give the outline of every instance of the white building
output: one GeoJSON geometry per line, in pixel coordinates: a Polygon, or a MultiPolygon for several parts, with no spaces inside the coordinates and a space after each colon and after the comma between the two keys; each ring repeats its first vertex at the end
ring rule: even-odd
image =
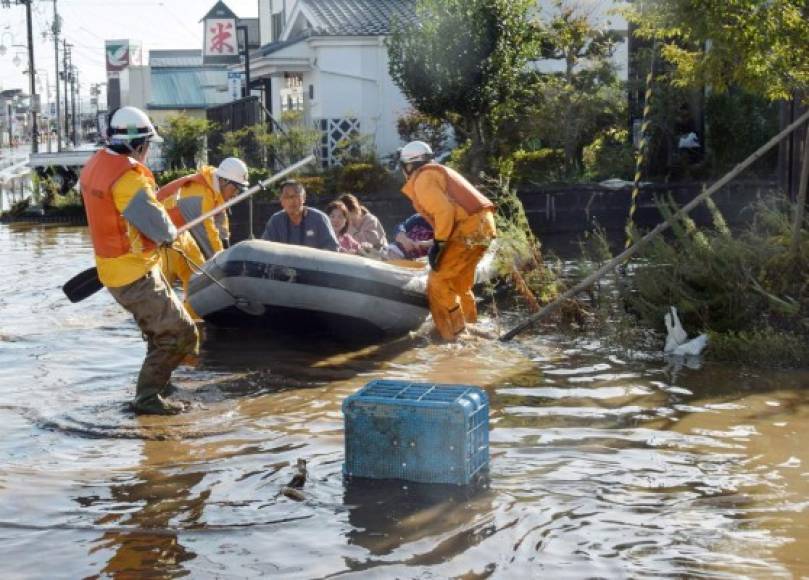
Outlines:
{"type": "Polygon", "coordinates": [[[335,145],[343,138],[355,133],[371,136],[380,155],[387,155],[401,146],[396,127],[396,120],[411,107],[388,73],[388,60],[384,40],[390,29],[390,21],[395,18],[411,21],[415,18],[415,0],[259,0],[259,15],[263,46],[251,56],[252,78],[271,77],[271,109],[277,118],[286,110],[301,110],[307,122],[315,125],[323,134],[321,153],[324,163],[331,163],[335,145]]]}
{"type": "MultiPolygon", "coordinates": [[[[371,136],[380,156],[392,153],[401,146],[396,126],[397,119],[412,107],[388,74],[388,60],[384,40],[394,19],[409,22],[415,21],[416,0],[259,0],[259,18],[262,47],[251,53],[252,79],[270,79],[269,107],[277,119],[287,110],[300,110],[306,122],[322,131],[321,156],[324,163],[331,164],[335,145],[346,136],[356,133],[371,136]]],[[[627,22],[612,11],[621,0],[571,0],[572,4],[579,5],[598,24],[625,31],[627,22]]],[[[627,63],[626,42],[615,56],[622,78],[626,78],[627,63]]],[[[553,12],[552,0],[539,0],[537,15],[543,19],[553,12]]],[[[558,63],[540,62],[540,70],[552,71],[558,63]]]]}

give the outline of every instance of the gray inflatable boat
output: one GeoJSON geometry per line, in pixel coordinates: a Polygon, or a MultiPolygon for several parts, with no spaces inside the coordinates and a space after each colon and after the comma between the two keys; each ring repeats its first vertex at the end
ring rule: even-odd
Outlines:
{"type": "Polygon", "coordinates": [[[387,263],[351,255],[259,240],[251,240],[238,243],[205,263],[202,268],[220,283],[224,289],[207,276],[198,274],[190,281],[188,300],[195,311],[205,320],[216,326],[232,327],[251,326],[286,332],[313,332],[324,331],[359,340],[365,340],[400,335],[416,329],[424,322],[429,312],[425,292],[426,274],[422,271],[394,266],[387,263]]]}

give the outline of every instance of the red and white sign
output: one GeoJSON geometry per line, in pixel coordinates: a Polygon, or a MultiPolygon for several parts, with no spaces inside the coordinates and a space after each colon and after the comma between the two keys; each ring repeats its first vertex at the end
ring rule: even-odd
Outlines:
{"type": "Polygon", "coordinates": [[[238,56],[238,44],[236,24],[236,19],[208,19],[204,21],[205,25],[205,33],[204,56],[238,56]]]}

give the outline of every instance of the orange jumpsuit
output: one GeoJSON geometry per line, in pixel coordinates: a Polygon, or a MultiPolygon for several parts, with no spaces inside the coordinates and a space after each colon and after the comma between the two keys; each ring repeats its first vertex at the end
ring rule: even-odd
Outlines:
{"type": "Polygon", "coordinates": [[[414,208],[430,222],[434,229],[434,239],[445,244],[437,266],[428,276],[427,293],[430,310],[436,327],[444,340],[455,340],[464,329],[466,322],[471,323],[477,321],[477,308],[472,290],[476,267],[496,233],[493,212],[495,206],[458,173],[451,169],[435,163],[430,163],[414,171],[401,191],[413,202],[414,208]]]}

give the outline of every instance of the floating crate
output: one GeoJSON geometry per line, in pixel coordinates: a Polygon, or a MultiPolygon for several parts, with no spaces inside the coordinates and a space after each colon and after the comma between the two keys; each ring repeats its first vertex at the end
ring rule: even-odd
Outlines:
{"type": "Polygon", "coordinates": [[[345,419],[345,457],[344,472],[346,476],[379,479],[399,479],[416,482],[464,485],[470,483],[475,475],[489,466],[488,399],[485,391],[476,386],[439,384],[389,380],[375,380],[344,400],[342,407],[345,419]]]}

